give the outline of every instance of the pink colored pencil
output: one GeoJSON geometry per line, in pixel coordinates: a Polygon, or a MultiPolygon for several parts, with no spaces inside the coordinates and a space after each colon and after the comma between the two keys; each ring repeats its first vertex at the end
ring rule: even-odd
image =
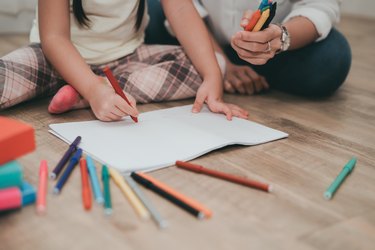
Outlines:
{"type": "Polygon", "coordinates": [[[36,208],[38,214],[44,214],[46,211],[46,203],[47,185],[48,169],[47,162],[46,160],[42,160],[40,164],[39,175],[39,182],[37,195],[36,208]]]}

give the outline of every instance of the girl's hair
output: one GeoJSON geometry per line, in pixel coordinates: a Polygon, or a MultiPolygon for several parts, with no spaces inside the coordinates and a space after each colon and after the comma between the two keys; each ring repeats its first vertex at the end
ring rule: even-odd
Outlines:
{"type": "MultiPolygon", "coordinates": [[[[73,0],[73,12],[74,16],[81,27],[82,26],[89,27],[90,23],[90,20],[85,13],[83,9],[82,2],[82,0],[73,0]]],[[[145,1],[147,0],[139,0],[139,5],[138,5],[136,22],[135,27],[138,32],[142,22],[145,9],[145,1]]]]}

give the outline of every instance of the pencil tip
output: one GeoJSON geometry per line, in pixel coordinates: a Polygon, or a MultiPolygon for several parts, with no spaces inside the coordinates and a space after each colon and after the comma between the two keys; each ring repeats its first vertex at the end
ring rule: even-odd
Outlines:
{"type": "Polygon", "coordinates": [[[103,211],[106,213],[104,214],[108,216],[112,214],[112,209],[111,208],[107,208],[103,211]]]}
{"type": "Polygon", "coordinates": [[[99,204],[103,204],[104,202],[104,198],[102,197],[98,197],[97,199],[96,197],[96,202],[99,204]]]}
{"type": "Polygon", "coordinates": [[[51,172],[49,176],[50,178],[51,179],[53,180],[56,179],[56,174],[52,172],[52,174],[51,172]]]}
{"type": "Polygon", "coordinates": [[[201,220],[205,219],[205,214],[203,212],[199,212],[197,217],[198,217],[199,220],[201,220]]]}
{"type": "Polygon", "coordinates": [[[161,229],[165,229],[169,226],[168,225],[167,221],[161,221],[159,224],[159,228],[161,229]]]}
{"type": "Polygon", "coordinates": [[[325,199],[326,200],[330,200],[332,198],[332,194],[328,192],[325,192],[323,196],[325,199]]]}
{"type": "Polygon", "coordinates": [[[56,195],[57,195],[61,192],[60,191],[59,189],[55,187],[53,190],[53,194],[56,195]]]}

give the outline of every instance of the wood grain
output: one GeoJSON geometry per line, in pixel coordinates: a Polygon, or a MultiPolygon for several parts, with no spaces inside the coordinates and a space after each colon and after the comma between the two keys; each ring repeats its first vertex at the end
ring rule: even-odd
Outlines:
{"type": "MultiPolygon", "coordinates": [[[[332,97],[318,100],[304,99],[277,92],[252,97],[233,95],[225,95],[226,100],[242,106],[250,111],[250,119],[290,134],[289,138],[253,147],[233,146],[214,151],[193,161],[201,165],[274,184],[275,192],[270,194],[172,167],[153,172],[153,176],[184,193],[195,198],[214,211],[213,219],[200,221],[151,192],[143,189],[170,224],[168,229],[160,232],[152,221],[141,222],[116,186],[111,182],[114,213],[111,217],[104,216],[102,207],[96,204],[88,214],[82,207],[80,174],[78,170],[74,171],[67,185],[60,196],[47,195],[48,214],[42,218],[35,215],[35,207],[31,206],[0,216],[0,249],[247,249],[373,249],[375,242],[375,87],[375,49],[375,21],[356,17],[345,16],[338,27],[348,38],[352,47],[353,59],[352,69],[344,86],[332,97]],[[333,179],[352,156],[358,156],[357,166],[331,201],[323,200],[323,193],[333,179]]],[[[37,185],[40,159],[46,159],[52,169],[68,146],[48,133],[48,124],[71,121],[93,120],[95,116],[88,110],[80,110],[60,115],[49,115],[46,110],[48,98],[19,105],[0,114],[22,120],[34,126],[36,132],[37,150],[19,160],[24,167],[25,177],[32,185],[37,185]]],[[[0,54],[5,54],[27,42],[27,36],[0,36],[0,54]]],[[[141,112],[187,104],[193,100],[160,103],[138,106],[141,112]]],[[[49,182],[49,190],[52,190],[53,182],[49,182]]]]}

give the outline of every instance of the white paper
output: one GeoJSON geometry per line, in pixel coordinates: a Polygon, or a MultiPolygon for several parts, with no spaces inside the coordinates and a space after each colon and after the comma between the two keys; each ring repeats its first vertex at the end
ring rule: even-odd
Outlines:
{"type": "Polygon", "coordinates": [[[50,124],[50,132],[70,144],[78,135],[83,138],[79,145],[86,153],[102,163],[115,168],[124,173],[139,170],[147,171],[169,166],[174,164],[176,160],[190,160],[216,149],[232,144],[255,145],[287,137],[287,134],[244,119],[234,118],[229,122],[224,115],[212,113],[205,106],[198,115],[191,112],[192,105],[141,113],[138,118],[139,122],[135,123],[128,117],[122,121],[114,122],[89,121],[54,124],[50,124]]]}

